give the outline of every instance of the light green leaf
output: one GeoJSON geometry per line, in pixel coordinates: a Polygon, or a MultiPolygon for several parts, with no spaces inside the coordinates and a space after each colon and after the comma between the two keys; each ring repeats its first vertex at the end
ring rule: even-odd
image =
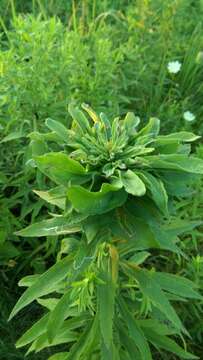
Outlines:
{"type": "Polygon", "coordinates": [[[123,121],[124,127],[125,125],[125,129],[128,135],[130,136],[134,135],[135,132],[136,134],[136,128],[139,124],[140,123],[140,119],[137,115],[136,117],[133,112],[128,112],[125,117],[123,121]]]}
{"type": "Polygon", "coordinates": [[[68,343],[77,341],[77,338],[78,336],[76,332],[71,331],[68,329],[61,328],[58,332],[57,335],[51,344],[49,342],[46,333],[42,334],[38,339],[34,341],[30,348],[28,350],[26,354],[27,356],[30,352],[34,351],[37,353],[47,347],[54,346],[62,344],[66,344],[68,343]]]}
{"type": "Polygon", "coordinates": [[[34,157],[37,166],[40,170],[42,172],[52,180],[60,185],[69,186],[70,182],[76,184],[81,184],[88,181],[92,175],[88,175],[85,170],[80,163],[72,159],[67,155],[61,152],[52,152],[40,156],[34,157]]]}
{"type": "Polygon", "coordinates": [[[80,225],[76,223],[77,224],[70,225],[68,219],[63,217],[59,217],[51,219],[45,220],[44,220],[40,222],[33,224],[15,233],[19,236],[32,237],[50,236],[54,236],[63,234],[67,234],[79,232],[81,229],[80,225]]]}
{"type": "Polygon", "coordinates": [[[136,136],[136,145],[140,144],[146,144],[152,142],[152,141],[158,134],[160,130],[160,120],[157,118],[151,117],[147,125],[138,132],[136,136]]]}
{"type": "Polygon", "coordinates": [[[67,128],[61,123],[50,118],[48,118],[45,123],[48,128],[56,133],[61,139],[65,141],[65,143],[68,143],[69,138],[69,134],[67,128]]]}
{"type": "Polygon", "coordinates": [[[167,139],[173,140],[177,140],[181,142],[191,142],[195,141],[200,138],[202,137],[197,135],[196,135],[190,132],[183,131],[179,131],[181,132],[174,133],[167,135],[158,136],[157,139],[158,143],[160,141],[169,140],[167,139]]]}
{"type": "Polygon", "coordinates": [[[90,131],[90,127],[89,122],[83,112],[76,107],[73,106],[75,105],[69,104],[68,110],[74,121],[75,121],[82,131],[83,132],[90,131]]]}
{"type": "Polygon", "coordinates": [[[33,341],[37,338],[42,334],[46,332],[46,327],[48,322],[49,314],[46,314],[39,320],[28,330],[24,333],[20,339],[16,342],[15,346],[18,348],[19,348],[28,344],[33,341]]]}
{"type": "Polygon", "coordinates": [[[123,189],[119,189],[112,185],[107,183],[103,183],[100,191],[96,192],[92,192],[80,186],[73,186],[69,188],[67,192],[69,200],[72,202],[74,208],[78,211],[89,215],[102,214],[122,205],[126,201],[127,197],[127,193],[123,189]]]}
{"type": "Polygon", "coordinates": [[[17,132],[13,132],[4,137],[0,142],[1,143],[7,142],[9,141],[16,140],[23,137],[26,137],[26,134],[21,133],[23,132],[19,132],[15,131],[17,132]]]}
{"type": "Polygon", "coordinates": [[[48,270],[39,277],[36,282],[25,291],[16,304],[13,309],[10,315],[9,320],[11,320],[20,310],[33,301],[42,296],[49,294],[53,290],[53,286],[63,280],[66,276],[68,272],[69,267],[72,263],[72,261],[68,258],[70,257],[65,258],[54,265],[48,270]]]}
{"type": "Polygon", "coordinates": [[[137,174],[130,170],[126,170],[128,171],[120,171],[120,177],[124,187],[127,192],[135,196],[142,196],[145,194],[146,190],[145,184],[144,183],[137,174]]]}
{"type": "Polygon", "coordinates": [[[61,298],[58,302],[56,306],[50,314],[47,330],[48,340],[49,338],[50,343],[52,343],[65,319],[66,309],[69,308],[71,302],[70,297],[70,293],[68,292],[66,292],[61,298]]]}
{"type": "Polygon", "coordinates": [[[65,210],[66,196],[66,192],[65,187],[61,186],[59,186],[57,187],[52,189],[48,191],[43,191],[33,190],[33,192],[39,196],[41,198],[49,203],[50,203],[57,206],[63,210],[65,210]]]}
{"type": "Polygon", "coordinates": [[[24,277],[18,282],[18,286],[27,287],[29,287],[33,285],[40,276],[40,274],[36,274],[32,275],[29,275],[24,277]]]}
{"type": "Polygon", "coordinates": [[[51,311],[53,311],[53,310],[56,306],[58,302],[61,299],[57,298],[45,298],[47,299],[41,298],[43,299],[39,298],[38,297],[37,301],[40,305],[46,308],[51,311]]]}

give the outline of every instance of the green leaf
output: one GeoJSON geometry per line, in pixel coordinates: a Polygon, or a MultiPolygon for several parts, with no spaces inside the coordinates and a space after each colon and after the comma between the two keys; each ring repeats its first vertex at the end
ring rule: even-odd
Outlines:
{"type": "Polygon", "coordinates": [[[90,131],[90,127],[89,122],[83,112],[76,107],[75,107],[71,104],[69,104],[68,110],[73,119],[81,129],[83,132],[90,131]]]}
{"type": "Polygon", "coordinates": [[[35,351],[36,353],[47,347],[54,346],[62,344],[65,344],[77,341],[77,338],[78,336],[76,332],[71,331],[68,329],[61,328],[58,332],[57,335],[52,343],[50,344],[48,340],[47,335],[46,333],[42,334],[38,339],[34,341],[30,348],[28,350],[26,354],[27,356],[30,352],[35,351]]]}
{"type": "Polygon", "coordinates": [[[126,356],[126,352],[124,358],[120,358],[123,360],[129,359],[130,360],[140,360],[140,353],[137,348],[134,341],[133,340],[129,335],[128,337],[128,333],[121,322],[117,320],[117,326],[119,333],[120,337],[120,341],[127,351],[129,355],[129,357],[126,356]]]}
{"type": "Polygon", "coordinates": [[[150,195],[153,200],[162,213],[167,214],[168,214],[168,198],[167,193],[163,184],[162,181],[151,174],[147,172],[141,171],[143,172],[136,172],[141,178],[145,184],[150,193],[150,195]]]}
{"type": "Polygon", "coordinates": [[[142,329],[145,334],[145,330],[154,331],[159,334],[162,335],[172,335],[177,333],[176,329],[175,328],[170,326],[170,322],[169,324],[165,324],[164,321],[153,318],[154,319],[141,319],[137,320],[138,323],[142,329]]]}
{"type": "Polygon", "coordinates": [[[150,142],[159,134],[160,128],[160,120],[157,118],[151,117],[147,125],[138,132],[136,136],[136,145],[139,144],[145,144],[150,142]]]}
{"type": "Polygon", "coordinates": [[[80,336],[78,340],[71,348],[68,355],[67,360],[78,360],[84,354],[87,356],[91,350],[94,350],[95,346],[95,342],[99,341],[98,340],[98,314],[96,314],[93,321],[89,324],[86,326],[85,330],[80,336]]]}
{"type": "Polygon", "coordinates": [[[0,244],[0,260],[8,260],[12,258],[16,257],[20,255],[20,251],[10,242],[8,241],[6,241],[2,244],[0,244]]]}
{"type": "Polygon", "coordinates": [[[26,137],[26,134],[25,134],[21,132],[15,131],[17,132],[13,132],[4,137],[0,142],[0,143],[4,143],[9,141],[16,140],[21,138],[26,137]]]}
{"type": "Polygon", "coordinates": [[[58,331],[63,323],[63,322],[65,318],[66,311],[69,307],[71,302],[70,299],[70,293],[68,292],[66,292],[61,298],[54,309],[50,314],[50,315],[47,328],[47,333],[50,343],[52,343],[58,332],[58,331]]]}
{"type": "Polygon", "coordinates": [[[106,271],[101,273],[99,277],[104,281],[104,284],[98,284],[97,291],[98,297],[99,315],[100,327],[105,346],[106,346],[108,350],[112,346],[113,340],[113,320],[114,316],[115,298],[115,286],[113,283],[109,273],[106,271]]]}
{"type": "Polygon", "coordinates": [[[102,337],[101,342],[101,360],[117,360],[118,358],[117,356],[116,358],[115,347],[113,343],[112,341],[109,347],[106,346],[106,345],[102,337]]]}
{"type": "Polygon", "coordinates": [[[151,301],[155,307],[156,307],[164,313],[167,318],[174,326],[177,330],[183,330],[184,332],[184,328],[179,318],[174,309],[169,302],[166,296],[159,285],[154,278],[154,276],[153,272],[150,272],[146,270],[144,270],[138,269],[140,270],[135,270],[135,275],[140,285],[140,288],[144,295],[148,297],[151,301]]]}
{"type": "Polygon", "coordinates": [[[66,360],[68,355],[68,352],[61,352],[56,354],[55,354],[48,358],[48,360],[66,360]]]}
{"type": "Polygon", "coordinates": [[[129,262],[132,262],[136,264],[137,265],[139,265],[143,263],[150,255],[150,253],[145,251],[141,251],[134,254],[134,255],[129,258],[129,262]]]}
{"type": "Polygon", "coordinates": [[[25,291],[16,304],[13,309],[10,315],[9,320],[11,320],[20,310],[33,301],[42,296],[49,294],[53,290],[53,286],[63,280],[66,276],[68,272],[69,267],[72,263],[72,260],[69,259],[69,257],[65,258],[54,265],[48,270],[39,277],[34,284],[25,291]]]}
{"type": "Polygon", "coordinates": [[[191,142],[196,141],[196,140],[201,138],[201,136],[196,135],[190,132],[182,131],[174,133],[168,135],[158,136],[157,139],[158,143],[161,140],[169,140],[167,139],[174,140],[178,140],[180,142],[191,142]]]}
{"type": "Polygon", "coordinates": [[[34,193],[47,202],[52,204],[58,206],[60,209],[65,210],[66,196],[66,192],[64,187],[63,186],[59,186],[57,187],[52,189],[48,191],[43,191],[33,190],[34,193]]]}
{"type": "Polygon", "coordinates": [[[72,159],[67,155],[61,152],[52,152],[40,156],[34,157],[37,166],[40,170],[42,172],[52,180],[58,184],[63,185],[67,187],[70,183],[79,184],[86,182],[90,179],[91,175],[88,175],[85,170],[80,163],[72,159]]]}
{"type": "Polygon", "coordinates": [[[120,171],[120,177],[124,187],[127,192],[135,196],[142,196],[145,194],[146,190],[145,184],[144,183],[137,174],[130,170],[126,170],[128,171],[120,171]]]}
{"type": "Polygon", "coordinates": [[[48,322],[49,314],[46,314],[39,320],[28,330],[25,332],[15,344],[16,348],[19,348],[28,344],[33,341],[37,338],[42,334],[46,332],[46,327],[48,322]]]}
{"type": "Polygon", "coordinates": [[[115,237],[116,238],[125,239],[129,242],[126,244],[127,248],[131,248],[134,250],[142,250],[152,248],[158,248],[160,247],[159,243],[156,239],[149,225],[141,218],[135,217],[132,213],[128,212],[122,212],[122,218],[119,218],[119,222],[116,223],[112,222],[111,225],[111,229],[115,237]]]}
{"type": "Polygon", "coordinates": [[[72,224],[74,225],[69,224],[69,222],[67,218],[62,217],[58,217],[52,219],[44,220],[40,222],[33,224],[15,233],[19,236],[32,237],[53,236],[64,234],[74,233],[78,232],[82,229],[81,228],[79,224],[72,224]]]}
{"type": "Polygon", "coordinates": [[[172,274],[159,272],[155,272],[153,275],[155,281],[159,284],[162,289],[183,297],[190,298],[198,299],[202,300],[203,298],[199,293],[192,289],[195,287],[195,284],[191,281],[183,277],[172,274]]]}
{"type": "Polygon", "coordinates": [[[128,112],[125,117],[123,121],[124,126],[127,133],[130,136],[134,135],[135,132],[136,134],[136,129],[140,122],[140,119],[137,115],[136,117],[133,112],[128,112]]]}
{"type": "Polygon", "coordinates": [[[92,192],[80,186],[73,186],[69,188],[67,192],[69,200],[72,202],[74,209],[82,213],[90,215],[102,214],[122,205],[126,201],[127,197],[127,193],[123,189],[119,189],[112,185],[107,183],[103,183],[100,191],[96,192],[92,192]]]}
{"type": "MultiPolygon", "coordinates": [[[[45,298],[47,299],[42,298],[38,298],[37,301],[40,305],[51,311],[53,311],[53,310],[56,306],[59,300],[59,298],[45,298]]],[[[54,288],[56,287],[55,285],[54,288]]]]}
{"type": "Polygon", "coordinates": [[[133,317],[127,307],[127,306],[122,298],[119,299],[120,308],[123,319],[126,323],[127,326],[129,330],[129,334],[135,343],[140,353],[140,359],[145,360],[152,360],[151,352],[147,341],[144,335],[142,330],[135,319],[133,317]]]}
{"type": "Polygon", "coordinates": [[[36,281],[40,276],[40,274],[35,274],[33,275],[29,275],[24,277],[18,282],[18,286],[27,287],[29,287],[35,283],[36,281]]]}
{"type": "Polygon", "coordinates": [[[50,356],[48,360],[66,360],[68,356],[68,352],[62,352],[55,354],[51,356],[50,356]]]}
{"type": "Polygon", "coordinates": [[[53,131],[66,143],[68,143],[69,138],[69,134],[67,128],[61,123],[50,118],[48,118],[45,123],[48,128],[53,131]]]}
{"type": "Polygon", "coordinates": [[[199,358],[183,349],[173,340],[166,336],[162,336],[159,334],[157,334],[150,329],[149,331],[145,330],[145,333],[148,339],[153,345],[157,347],[162,348],[175,354],[184,359],[188,359],[190,360],[199,358]]]}
{"type": "Polygon", "coordinates": [[[172,154],[170,155],[161,155],[157,156],[157,155],[146,156],[145,159],[151,167],[160,169],[177,170],[178,170],[190,173],[199,174],[203,174],[203,160],[191,156],[187,156],[182,154],[172,154]]]}

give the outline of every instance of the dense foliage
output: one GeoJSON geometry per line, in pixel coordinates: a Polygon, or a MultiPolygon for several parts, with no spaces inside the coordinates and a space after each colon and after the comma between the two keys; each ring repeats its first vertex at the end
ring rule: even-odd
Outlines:
{"type": "Polygon", "coordinates": [[[195,358],[171,339],[169,335],[189,334],[169,301],[183,301],[183,297],[198,299],[203,299],[194,289],[195,284],[185,278],[179,276],[143,266],[146,259],[150,258],[156,248],[160,254],[169,251],[184,256],[178,244],[181,240],[177,237],[186,229],[195,227],[198,223],[172,220],[169,214],[169,205],[175,196],[183,196],[191,182],[191,174],[203,174],[203,161],[190,155],[190,143],[199,137],[184,131],[164,136],[159,136],[160,120],[152,117],[144,128],[137,130],[140,119],[129,112],[122,121],[117,117],[111,122],[103,112],[98,116],[88,105],[82,105],[90,117],[90,122],[83,112],[71,105],[69,110],[74,120],[69,130],[55,120],[47,119],[47,126],[53,131],[45,134],[33,133],[32,138],[41,138],[53,142],[55,137],[63,151],[51,152],[32,157],[35,165],[58,186],[45,191],[34,191],[42,198],[61,209],[63,213],[29,226],[17,233],[22,236],[50,236],[63,235],[62,244],[57,263],[40,276],[26,277],[19,284],[28,287],[13,309],[10,319],[20,310],[35,300],[50,310],[27,331],[17,343],[18,347],[32,343],[28,351],[39,351],[48,346],[73,343],[69,351],[54,355],[50,359],[93,359],[152,359],[149,343],[159,349],[164,349],[172,352],[183,358],[195,358]],[[49,298],[40,298],[51,293],[49,298]]]}
{"type": "MultiPolygon", "coordinates": [[[[141,119],[142,128],[150,117],[160,118],[161,136],[180,131],[183,137],[179,145],[177,140],[168,138],[168,156],[170,152],[183,156],[185,151],[189,153],[189,143],[195,139],[192,132],[202,136],[202,63],[202,11],[202,1],[170,0],[166,2],[159,0],[146,1],[106,0],[101,2],[85,0],[70,1],[24,0],[0,0],[0,7],[0,161],[0,250],[1,280],[0,358],[7,360],[11,358],[24,359],[24,349],[14,349],[14,343],[26,327],[30,327],[43,312],[36,303],[30,306],[30,311],[24,308],[10,324],[6,322],[12,307],[22,292],[16,285],[19,279],[26,275],[42,273],[62,258],[68,247],[62,235],[45,234],[43,238],[36,236],[20,236],[17,231],[29,225],[38,223],[58,213],[57,205],[67,217],[72,206],[63,200],[48,202],[64,189],[67,184],[58,184],[57,173],[48,180],[50,174],[43,164],[37,163],[37,157],[47,153],[73,154],[72,159],[94,172],[102,174],[100,179],[95,174],[92,191],[99,193],[99,189],[109,198],[106,186],[102,187],[103,179],[112,186],[121,186],[123,181],[129,182],[129,172],[124,176],[125,168],[133,172],[133,165],[123,162],[123,157],[132,150],[131,161],[135,160],[133,150],[125,147],[129,145],[128,140],[123,139],[125,151],[115,144],[118,154],[109,162],[105,145],[98,146],[97,135],[103,128],[92,127],[91,134],[87,133],[81,145],[81,133],[76,122],[70,132],[72,120],[67,108],[71,103],[70,112],[75,119],[76,105],[86,102],[99,113],[104,111],[112,126],[112,116],[119,116],[124,120],[126,112],[135,112],[134,125],[141,119]],[[67,141],[75,134],[74,141],[78,147],[73,149],[67,141]],[[55,180],[58,185],[54,191],[50,190],[55,180]],[[190,133],[191,138],[183,138],[186,131],[190,133]],[[47,125],[51,132],[47,134],[47,125]],[[62,133],[68,136],[60,137],[62,133]]],[[[166,221],[182,226],[179,235],[180,241],[174,243],[180,250],[138,250],[151,253],[143,258],[146,269],[183,276],[193,281],[201,289],[203,284],[202,227],[202,179],[197,175],[187,174],[189,190],[185,183],[185,177],[177,184],[177,194],[171,194],[163,178],[163,170],[149,170],[147,165],[136,174],[145,185],[146,192],[143,198],[150,197],[162,211],[159,216],[166,221]],[[153,199],[148,178],[152,173],[161,185],[159,200],[153,199]],[[163,185],[168,195],[168,213],[166,213],[166,197],[164,204],[163,185]]],[[[201,355],[203,351],[202,346],[202,299],[176,302],[170,298],[180,318],[190,332],[192,338],[186,337],[190,352],[201,355]]],[[[192,157],[203,158],[201,138],[196,138],[198,146],[191,145],[192,157]]],[[[35,355],[28,355],[28,359],[47,359],[56,349],[52,347],[35,355]]],[[[137,155],[144,160],[158,154],[155,152],[137,155]]],[[[176,355],[162,352],[163,359],[177,359],[176,355]]],[[[91,184],[87,183],[75,184],[81,190],[91,184]]],[[[151,308],[148,312],[141,312],[141,316],[152,316],[151,308]]],[[[110,248],[104,247],[104,253],[110,256],[110,248]]],[[[114,192],[114,199],[121,193],[121,189],[114,192]]],[[[160,356],[152,346],[154,357],[160,356]]],[[[161,144],[159,151],[164,151],[161,144]]],[[[102,114],[102,122],[106,119],[102,114]]],[[[153,147],[150,143],[146,148],[153,147]]],[[[119,310],[116,304],[115,311],[119,310]]]]}

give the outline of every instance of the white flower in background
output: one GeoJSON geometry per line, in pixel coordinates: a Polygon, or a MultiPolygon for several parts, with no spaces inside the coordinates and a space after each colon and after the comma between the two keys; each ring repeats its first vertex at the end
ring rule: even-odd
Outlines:
{"type": "Polygon", "coordinates": [[[169,62],[167,66],[167,68],[169,72],[170,73],[175,74],[179,72],[181,68],[182,65],[181,64],[179,61],[171,61],[173,62],[169,62]]]}
{"type": "Polygon", "coordinates": [[[189,122],[193,122],[195,120],[195,116],[192,112],[188,111],[186,111],[185,113],[184,111],[183,117],[185,121],[189,122]]]}

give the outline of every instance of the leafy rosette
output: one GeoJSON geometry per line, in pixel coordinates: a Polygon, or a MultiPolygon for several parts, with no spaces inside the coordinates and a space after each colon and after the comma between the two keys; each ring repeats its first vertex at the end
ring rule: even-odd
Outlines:
{"type": "Polygon", "coordinates": [[[71,105],[69,111],[73,119],[70,130],[56,120],[48,119],[46,123],[51,132],[44,134],[34,133],[30,134],[34,165],[50,180],[49,185],[56,183],[54,187],[48,190],[35,190],[36,195],[61,210],[59,214],[52,214],[51,218],[31,225],[17,233],[22,236],[57,236],[61,244],[57,259],[57,263],[43,274],[24,278],[19,285],[28,287],[13,309],[11,317],[35,299],[49,311],[16,342],[18,347],[31,344],[28,351],[39,351],[48,346],[67,343],[67,351],[52,356],[50,360],[96,359],[109,360],[131,359],[148,360],[152,359],[151,348],[162,349],[169,351],[184,359],[197,358],[181,347],[171,336],[179,335],[181,340],[188,333],[181,321],[172,303],[189,299],[202,299],[192,282],[175,274],[161,272],[157,263],[158,253],[166,259],[169,252],[184,256],[179,235],[198,226],[200,222],[186,222],[177,217],[173,210],[173,200],[187,195],[194,177],[203,174],[203,161],[191,155],[191,143],[200,137],[185,131],[168,135],[159,135],[160,121],[156,118],[151,118],[145,127],[140,129],[140,119],[129,112],[124,119],[116,118],[111,122],[102,112],[99,117],[87,104],[82,106],[87,114],[71,105]]]}

